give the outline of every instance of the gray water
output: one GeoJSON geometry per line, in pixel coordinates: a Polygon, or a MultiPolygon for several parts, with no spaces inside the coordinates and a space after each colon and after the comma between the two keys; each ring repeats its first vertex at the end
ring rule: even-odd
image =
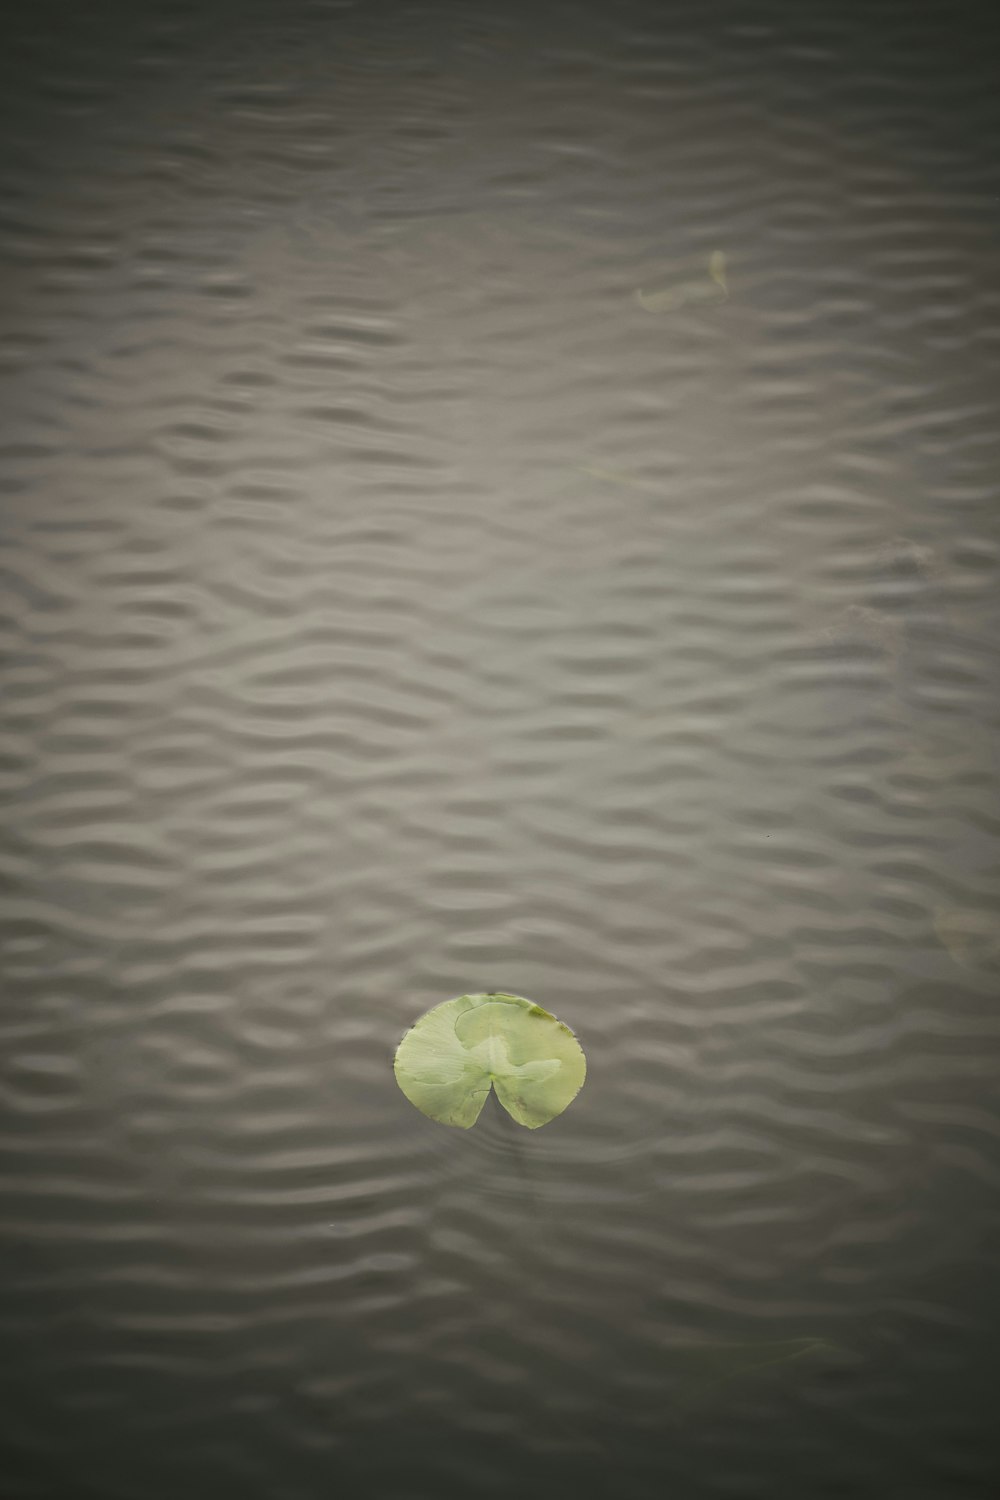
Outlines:
{"type": "Polygon", "coordinates": [[[994,1496],[1000,1477],[994,1405],[1000,1235],[1000,694],[1000,113],[996,101],[997,21],[961,5],[652,4],[288,4],[23,6],[4,42],[0,173],[4,869],[2,1412],[4,1500],[536,1500],[994,1496]],[[390,1060],[404,1028],[438,1000],[488,988],[527,994],[575,1028],[590,1060],[587,1086],[563,1117],[529,1134],[491,1108],[468,1134],[424,1120],[395,1087],[390,1060]],[[725,256],[726,300],[707,266],[725,256]]]}

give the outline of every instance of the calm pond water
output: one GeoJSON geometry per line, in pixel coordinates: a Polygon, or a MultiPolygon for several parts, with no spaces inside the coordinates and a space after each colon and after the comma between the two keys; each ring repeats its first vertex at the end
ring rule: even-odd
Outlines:
{"type": "Polygon", "coordinates": [[[960,5],[593,4],[188,3],[23,6],[4,44],[0,173],[4,840],[2,1423],[4,1500],[602,1500],[994,1497],[1000,1485],[994,1390],[1000,1256],[1000,508],[1000,126],[997,19],[960,5]],[[467,1134],[423,1119],[395,1087],[390,1060],[404,1028],[438,1000],[492,988],[530,996],[576,1029],[589,1057],[588,1084],[561,1118],[529,1134],[491,1106],[467,1134]]]}

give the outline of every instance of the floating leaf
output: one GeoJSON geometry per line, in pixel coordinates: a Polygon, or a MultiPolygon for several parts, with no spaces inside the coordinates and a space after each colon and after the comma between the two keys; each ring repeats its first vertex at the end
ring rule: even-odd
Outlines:
{"type": "Polygon", "coordinates": [[[586,1072],[585,1056],[573,1032],[542,1008],[520,996],[495,992],[467,995],[439,1004],[424,1014],[404,1036],[395,1054],[394,1071],[401,1090],[418,1109],[438,1122],[468,1128],[476,1122],[492,1086],[507,1112],[520,1124],[534,1130],[564,1111],[582,1087],[586,1072]]]}

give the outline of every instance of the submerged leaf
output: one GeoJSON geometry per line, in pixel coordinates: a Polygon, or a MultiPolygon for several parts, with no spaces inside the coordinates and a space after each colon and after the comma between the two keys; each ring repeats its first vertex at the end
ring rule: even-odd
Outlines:
{"type": "Polygon", "coordinates": [[[610,470],[590,464],[579,465],[579,471],[591,477],[624,485],[633,488],[646,491],[655,490],[654,486],[627,473],[620,471],[610,470]]]}
{"type": "Polygon", "coordinates": [[[726,258],[724,252],[720,250],[712,251],[709,260],[709,274],[712,280],[721,288],[723,293],[728,297],[728,288],[726,278],[726,258]]]}
{"type": "Polygon", "coordinates": [[[674,287],[648,293],[640,289],[635,294],[640,305],[648,312],[657,313],[673,311],[685,306],[727,301],[728,295],[725,253],[716,249],[708,259],[708,280],[693,280],[681,283],[674,287]]]}
{"type": "Polygon", "coordinates": [[[979,908],[951,909],[941,907],[934,912],[934,926],[937,937],[957,964],[971,969],[992,967],[1000,958],[1000,922],[987,911],[979,908]]]}
{"type": "Polygon", "coordinates": [[[704,1403],[736,1381],[776,1368],[807,1361],[823,1363],[831,1357],[836,1362],[848,1353],[841,1346],[819,1337],[806,1337],[781,1341],[712,1346],[677,1351],[695,1379],[680,1399],[680,1406],[689,1410],[704,1403]]]}
{"type": "Polygon", "coordinates": [[[812,1356],[838,1352],[837,1346],[820,1337],[806,1337],[788,1340],[715,1346],[699,1351],[706,1375],[717,1380],[729,1380],[748,1373],[812,1356]]]}
{"type": "Polygon", "coordinates": [[[431,1008],[404,1036],[395,1054],[394,1071],[401,1090],[418,1109],[436,1121],[465,1128],[475,1124],[492,1086],[501,1104],[515,1121],[533,1130],[560,1114],[578,1093],[586,1074],[585,1056],[573,1032],[545,1010],[522,997],[504,993],[464,995],[431,1008]]]}

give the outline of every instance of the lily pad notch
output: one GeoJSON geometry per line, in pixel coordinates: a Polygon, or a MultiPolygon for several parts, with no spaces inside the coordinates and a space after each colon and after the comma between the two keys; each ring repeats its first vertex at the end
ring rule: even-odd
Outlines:
{"type": "Polygon", "coordinates": [[[441,1123],[469,1129],[477,1120],[492,1088],[511,1118],[528,1129],[537,1129],[563,1112],[580,1091],[586,1076],[586,1057],[573,1031],[541,1007],[524,997],[499,992],[464,995],[442,1003],[427,1011],[404,1035],[395,1053],[394,1072],[401,1091],[423,1114],[441,1123]]]}

